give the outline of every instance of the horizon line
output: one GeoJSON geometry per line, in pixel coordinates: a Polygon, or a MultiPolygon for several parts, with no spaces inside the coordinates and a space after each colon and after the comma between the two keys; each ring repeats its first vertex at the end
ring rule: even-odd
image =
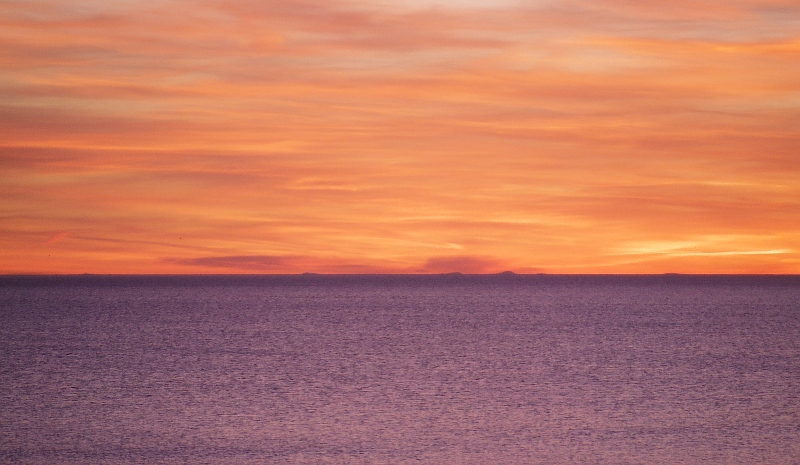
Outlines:
{"type": "Polygon", "coordinates": [[[146,277],[194,276],[235,277],[298,277],[373,276],[377,277],[384,276],[390,277],[411,276],[417,276],[421,277],[428,276],[434,277],[448,276],[452,277],[507,276],[531,277],[542,276],[608,276],[631,277],[680,276],[695,277],[755,276],[800,277],[800,273],[691,273],[675,272],[653,273],[549,273],[545,272],[527,273],[508,271],[489,273],[471,273],[454,271],[456,272],[430,273],[334,273],[312,272],[288,273],[87,273],[0,273],[0,278],[7,277],[109,277],[146,277]]]}

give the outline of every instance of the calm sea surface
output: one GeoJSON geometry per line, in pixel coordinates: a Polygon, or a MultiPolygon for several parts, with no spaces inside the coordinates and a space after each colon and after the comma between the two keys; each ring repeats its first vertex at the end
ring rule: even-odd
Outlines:
{"type": "Polygon", "coordinates": [[[282,277],[0,277],[0,463],[43,464],[361,464],[800,464],[800,279],[789,277],[698,277],[434,276],[424,277],[304,276],[282,277]]]}

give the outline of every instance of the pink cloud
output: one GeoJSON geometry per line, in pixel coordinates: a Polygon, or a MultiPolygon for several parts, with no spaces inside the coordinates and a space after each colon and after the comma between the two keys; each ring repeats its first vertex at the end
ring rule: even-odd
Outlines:
{"type": "Polygon", "coordinates": [[[50,237],[50,238],[45,241],[45,244],[51,244],[59,242],[65,239],[70,235],[67,231],[59,231],[55,233],[50,237]]]}

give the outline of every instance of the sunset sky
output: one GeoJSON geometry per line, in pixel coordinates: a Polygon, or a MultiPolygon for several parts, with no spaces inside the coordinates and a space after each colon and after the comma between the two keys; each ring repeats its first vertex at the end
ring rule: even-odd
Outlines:
{"type": "Polygon", "coordinates": [[[521,273],[800,273],[800,3],[796,0],[498,0],[332,0],[3,0],[0,4],[0,273],[489,273],[510,270],[521,273]]]}

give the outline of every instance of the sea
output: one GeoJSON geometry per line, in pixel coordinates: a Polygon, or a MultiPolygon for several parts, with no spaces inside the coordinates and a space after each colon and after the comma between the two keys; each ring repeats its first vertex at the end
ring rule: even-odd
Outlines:
{"type": "Polygon", "coordinates": [[[647,276],[453,275],[140,276],[0,276],[0,463],[27,464],[748,464],[800,464],[800,276],[730,276],[652,275],[647,276]]]}

